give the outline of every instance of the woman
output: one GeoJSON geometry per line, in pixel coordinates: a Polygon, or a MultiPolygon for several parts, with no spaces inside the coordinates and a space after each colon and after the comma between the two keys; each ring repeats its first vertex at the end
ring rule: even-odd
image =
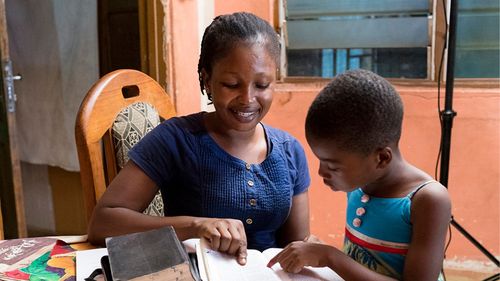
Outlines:
{"type": "Polygon", "coordinates": [[[279,43],[277,35],[267,22],[249,13],[236,13],[217,17],[205,31],[202,42],[198,71],[201,89],[214,104],[215,112],[204,112],[169,119],[157,127],[132,149],[129,155],[131,159],[112,182],[96,206],[89,227],[89,240],[93,243],[103,243],[105,237],[147,230],[172,224],[180,240],[197,237],[203,237],[209,240],[213,249],[235,255],[240,264],[246,264],[246,247],[262,250],[271,247],[284,246],[292,241],[304,239],[309,233],[308,189],[310,178],[303,149],[295,138],[280,130],[265,125],[260,122],[271,107],[277,68],[279,64],[279,43]],[[161,190],[165,206],[165,217],[152,217],[141,214],[159,189],[161,190]]]}

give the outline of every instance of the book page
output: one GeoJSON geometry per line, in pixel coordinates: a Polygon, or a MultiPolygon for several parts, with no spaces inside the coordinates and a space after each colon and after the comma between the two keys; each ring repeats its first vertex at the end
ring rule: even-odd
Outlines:
{"type": "MultiPolygon", "coordinates": [[[[279,276],[280,280],[289,281],[328,281],[342,281],[343,279],[331,269],[327,267],[320,268],[307,266],[303,268],[303,270],[296,274],[290,273],[283,270],[279,264],[275,264],[272,268],[277,275],[279,276]]],[[[264,251],[263,254],[266,260],[266,265],[269,260],[279,253],[283,249],[275,248],[271,248],[264,251]]]]}
{"type": "Polygon", "coordinates": [[[72,235],[54,236],[48,236],[48,238],[53,238],[59,240],[61,240],[68,244],[81,243],[88,242],[87,239],[88,235],[84,234],[86,235],[72,235]]]}
{"type": "Polygon", "coordinates": [[[108,253],[106,248],[99,248],[95,249],[78,251],[76,253],[76,281],[83,281],[96,269],[101,267],[101,257],[107,255],[108,253]]]}
{"type": "Polygon", "coordinates": [[[192,239],[183,240],[182,243],[188,254],[191,253],[196,253],[196,244],[199,243],[200,239],[198,238],[190,238],[192,239]]]}
{"type": "Polygon", "coordinates": [[[201,280],[206,281],[232,281],[236,280],[241,281],[248,281],[261,280],[278,281],[280,280],[271,269],[267,268],[267,262],[262,253],[256,250],[247,250],[247,264],[243,266],[239,264],[234,256],[212,250],[202,245],[197,248],[201,280]]]}

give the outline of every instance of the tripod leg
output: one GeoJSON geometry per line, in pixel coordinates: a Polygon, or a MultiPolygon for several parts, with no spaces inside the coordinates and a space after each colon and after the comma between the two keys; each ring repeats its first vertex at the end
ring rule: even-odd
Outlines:
{"type": "Polygon", "coordinates": [[[484,281],[491,281],[500,280],[500,274],[498,273],[494,275],[483,280],[484,281]]]}

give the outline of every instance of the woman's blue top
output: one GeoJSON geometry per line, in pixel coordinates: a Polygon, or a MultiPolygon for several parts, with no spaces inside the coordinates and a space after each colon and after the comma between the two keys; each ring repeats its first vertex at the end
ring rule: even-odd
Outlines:
{"type": "Polygon", "coordinates": [[[268,153],[266,158],[261,164],[248,164],[224,151],[209,135],[203,123],[204,111],[196,114],[168,119],[154,129],[129,151],[129,157],[136,164],[158,185],[162,193],[165,216],[189,216],[238,219],[243,222],[247,236],[248,248],[262,250],[272,247],[277,247],[276,232],[285,222],[291,209],[292,197],[307,190],[310,183],[310,176],[303,148],[295,138],[283,131],[262,124],[268,144],[268,153]]]}

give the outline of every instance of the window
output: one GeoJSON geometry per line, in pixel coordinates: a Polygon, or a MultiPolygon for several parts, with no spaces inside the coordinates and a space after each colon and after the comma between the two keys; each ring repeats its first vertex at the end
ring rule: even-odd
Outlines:
{"type": "MultiPolygon", "coordinates": [[[[368,0],[286,0],[284,10],[284,24],[281,28],[286,47],[283,55],[282,76],[330,77],[349,69],[362,68],[371,70],[387,78],[402,78],[435,79],[441,61],[445,26],[444,0],[380,0],[376,1],[368,0]]],[[[456,77],[499,77],[499,42],[499,5],[497,0],[489,0],[483,1],[459,0],[459,18],[457,24],[456,77]]]]}
{"type": "Polygon", "coordinates": [[[467,0],[458,0],[458,10],[456,46],[455,67],[455,76],[458,78],[499,78],[500,59],[499,32],[500,23],[499,18],[499,13],[500,5],[498,0],[483,0],[479,1],[467,0]]]}

